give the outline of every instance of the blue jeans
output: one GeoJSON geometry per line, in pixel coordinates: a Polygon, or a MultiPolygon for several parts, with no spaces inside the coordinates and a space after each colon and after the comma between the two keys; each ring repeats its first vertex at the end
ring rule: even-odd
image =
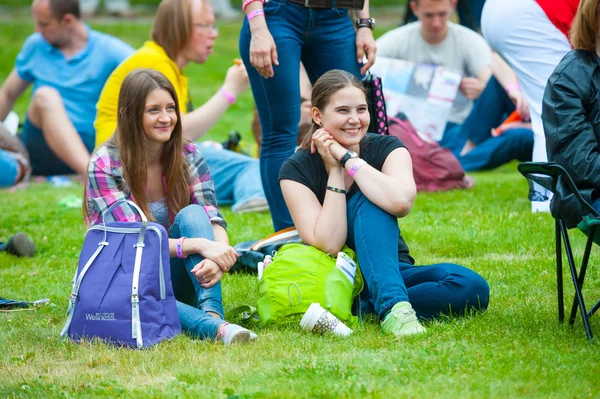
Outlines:
{"type": "MultiPolygon", "coordinates": [[[[210,288],[203,288],[191,272],[194,266],[201,262],[204,258],[198,254],[194,254],[182,259],[175,257],[170,259],[172,284],[177,303],[177,307],[183,331],[192,336],[202,338],[216,338],[218,326],[223,324],[224,311],[222,301],[221,282],[210,288]],[[212,312],[218,314],[222,319],[215,318],[205,312],[212,312]]],[[[201,206],[193,204],[181,210],[176,216],[171,232],[171,238],[178,238],[184,236],[188,238],[202,238],[214,240],[214,235],[212,225],[208,216],[201,206]]]]}
{"type": "MultiPolygon", "coordinates": [[[[25,145],[30,155],[30,161],[33,175],[49,176],[56,175],[74,174],[76,173],[59,158],[58,158],[50,148],[45,139],[42,130],[33,124],[27,117],[19,137],[25,145]]],[[[90,154],[93,150],[95,145],[95,134],[87,134],[79,133],[84,145],[90,154]]]]}
{"type": "Polygon", "coordinates": [[[239,40],[239,50],[247,70],[262,129],[262,142],[260,158],[260,171],[275,230],[291,227],[293,223],[278,183],[279,172],[284,161],[294,153],[298,132],[298,125],[300,118],[300,61],[304,64],[312,84],[324,73],[333,69],[342,69],[360,77],[360,68],[356,56],[355,31],[346,9],[310,9],[286,0],[271,0],[264,5],[267,24],[276,44],[279,62],[279,66],[274,66],[274,78],[264,79],[250,63],[249,54],[251,34],[247,20],[244,21],[239,40]]]}
{"type": "Polygon", "coordinates": [[[365,313],[375,313],[381,320],[397,302],[409,301],[420,319],[430,319],[443,315],[457,315],[472,310],[483,310],[487,308],[489,300],[489,286],[485,279],[475,272],[462,266],[447,263],[424,266],[418,266],[398,262],[398,239],[400,232],[397,219],[372,203],[365,195],[359,192],[347,202],[348,226],[347,245],[356,251],[366,287],[361,294],[361,307],[365,313]]]}
{"type": "Polygon", "coordinates": [[[10,187],[15,184],[18,174],[19,168],[19,164],[16,158],[12,157],[9,152],[8,152],[0,148],[0,188],[10,187]]]}
{"type": "Polygon", "coordinates": [[[533,149],[533,130],[525,128],[516,128],[505,131],[499,136],[491,137],[491,129],[500,125],[516,108],[496,78],[492,77],[478,99],[469,115],[462,125],[448,123],[440,145],[450,149],[460,162],[464,170],[468,172],[495,168],[515,159],[523,162],[530,161],[533,149]],[[463,156],[459,155],[468,139],[477,146],[463,156]]]}
{"type": "Polygon", "coordinates": [[[248,156],[231,151],[222,149],[218,149],[211,146],[200,146],[198,147],[208,166],[211,177],[215,185],[215,190],[219,204],[232,205],[232,210],[235,212],[247,202],[258,199],[264,199],[265,195],[260,177],[260,169],[258,160],[248,156]]]}

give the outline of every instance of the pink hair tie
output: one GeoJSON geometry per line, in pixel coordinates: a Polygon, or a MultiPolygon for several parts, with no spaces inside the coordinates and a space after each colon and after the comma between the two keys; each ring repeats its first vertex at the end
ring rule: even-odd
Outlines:
{"type": "Polygon", "coordinates": [[[235,103],[236,99],[234,95],[224,88],[222,86],[219,90],[219,91],[227,100],[231,105],[235,103]]]}
{"type": "Polygon", "coordinates": [[[247,14],[247,18],[249,22],[254,18],[261,15],[264,16],[265,14],[263,9],[257,9],[247,14]]]}
{"type": "Polygon", "coordinates": [[[354,177],[354,176],[361,167],[365,164],[366,164],[366,161],[360,159],[356,161],[348,171],[348,173],[350,177],[354,177]]]}
{"type": "Polygon", "coordinates": [[[246,9],[249,4],[255,1],[262,1],[260,2],[264,4],[266,2],[263,0],[245,0],[242,5],[242,10],[245,12],[246,9]]]}

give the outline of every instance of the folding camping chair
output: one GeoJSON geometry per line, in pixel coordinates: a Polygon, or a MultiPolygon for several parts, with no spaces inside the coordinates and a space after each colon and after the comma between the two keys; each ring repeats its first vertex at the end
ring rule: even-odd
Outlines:
{"type": "Polygon", "coordinates": [[[555,163],[524,162],[519,165],[518,169],[526,178],[539,184],[554,193],[555,197],[553,201],[560,200],[557,187],[561,182],[571,191],[583,217],[577,227],[585,233],[588,237],[579,273],[576,266],[565,221],[554,211],[555,225],[558,307],[558,316],[560,324],[564,322],[564,314],[562,256],[562,244],[564,243],[565,254],[568,262],[575,291],[575,295],[570,314],[569,323],[573,326],[576,316],[578,306],[580,311],[588,340],[592,343],[593,337],[589,322],[589,318],[600,308],[600,300],[587,312],[582,292],[582,288],[586,274],[590,254],[593,243],[600,245],[600,229],[596,229],[600,223],[600,214],[584,199],[566,170],[561,166],[555,163]]]}

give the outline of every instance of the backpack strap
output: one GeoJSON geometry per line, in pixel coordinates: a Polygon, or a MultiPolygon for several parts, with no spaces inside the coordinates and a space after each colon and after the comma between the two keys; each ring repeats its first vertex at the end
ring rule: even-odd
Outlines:
{"type": "Polygon", "coordinates": [[[77,272],[77,268],[73,280],[73,285],[72,292],[70,296],[68,309],[67,312],[68,317],[66,322],[60,334],[61,337],[64,337],[67,333],[73,318],[74,313],[77,301],[79,289],[82,281],[85,275],[103,248],[109,244],[106,240],[106,229],[105,232],[105,239],[98,243],[98,247],[94,253],[82,269],[78,277],[77,272]]]}
{"type": "Polygon", "coordinates": [[[141,228],[137,243],[133,245],[136,249],[132,282],[132,292],[131,296],[132,312],[132,338],[135,338],[137,343],[138,348],[142,348],[143,344],[141,327],[139,303],[139,279],[141,267],[141,262],[144,245],[144,236],[141,231],[145,232],[145,228],[141,228]]]}
{"type": "MultiPolygon", "coordinates": [[[[102,218],[103,228],[107,227],[106,226],[106,217],[118,206],[123,205],[124,202],[137,211],[142,221],[142,226],[140,230],[138,237],[138,242],[143,241],[143,237],[144,237],[148,222],[147,218],[139,206],[132,201],[123,199],[114,203],[102,213],[102,218]]],[[[104,241],[106,241],[106,230],[105,230],[104,241]]]]}

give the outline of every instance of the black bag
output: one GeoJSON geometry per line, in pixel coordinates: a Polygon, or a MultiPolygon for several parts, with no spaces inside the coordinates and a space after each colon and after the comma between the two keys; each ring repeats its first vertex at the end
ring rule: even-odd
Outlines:
{"type": "Polygon", "coordinates": [[[382,83],[382,79],[370,73],[361,81],[366,90],[368,106],[371,119],[368,132],[373,133],[378,133],[382,135],[388,135],[388,123],[386,111],[385,101],[383,93],[382,83]]]}

